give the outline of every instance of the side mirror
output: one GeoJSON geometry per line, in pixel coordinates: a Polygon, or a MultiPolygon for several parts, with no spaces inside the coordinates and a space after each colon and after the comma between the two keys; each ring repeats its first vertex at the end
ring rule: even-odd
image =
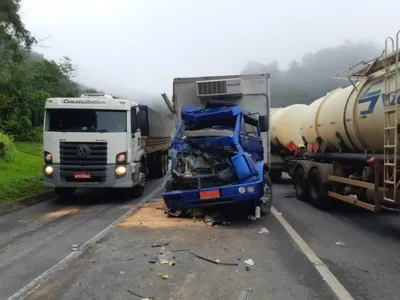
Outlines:
{"type": "Polygon", "coordinates": [[[269,120],[267,116],[265,115],[263,115],[259,117],[259,123],[260,131],[263,132],[268,132],[269,128],[269,120]]]}

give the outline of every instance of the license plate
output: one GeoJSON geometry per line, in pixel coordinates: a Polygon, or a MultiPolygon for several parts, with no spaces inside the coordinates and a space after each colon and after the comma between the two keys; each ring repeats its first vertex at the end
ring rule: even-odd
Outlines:
{"type": "Polygon", "coordinates": [[[220,197],[220,191],[218,190],[211,190],[207,191],[204,191],[200,192],[200,199],[216,198],[220,197]]]}
{"type": "Polygon", "coordinates": [[[74,178],[77,179],[90,179],[91,177],[91,173],[87,172],[78,172],[74,173],[74,178]]]}

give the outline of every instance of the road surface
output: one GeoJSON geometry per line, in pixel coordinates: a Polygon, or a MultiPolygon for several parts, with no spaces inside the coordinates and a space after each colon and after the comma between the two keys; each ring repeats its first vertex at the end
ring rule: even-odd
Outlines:
{"type": "Polygon", "coordinates": [[[162,184],[162,180],[150,181],[145,195],[140,199],[121,198],[120,194],[106,193],[90,195],[84,194],[77,197],[74,203],[68,205],[53,201],[43,203],[0,217],[0,299],[6,299],[17,293],[36,278],[41,279],[42,274],[74,251],[73,246],[81,246],[134,207],[140,206],[135,213],[125,218],[87,253],[72,261],[52,277],[42,282],[26,299],[140,299],[129,292],[157,299],[240,299],[240,295],[248,288],[252,293],[251,299],[337,299],[341,293],[340,286],[355,299],[398,299],[399,291],[400,267],[398,255],[400,232],[399,216],[395,213],[386,213],[379,215],[342,205],[329,212],[320,211],[294,198],[294,190],[290,184],[274,185],[275,215],[271,214],[256,221],[237,218],[228,226],[211,227],[200,219],[178,218],[168,218],[162,211],[161,191],[154,193],[162,184]],[[234,263],[238,266],[216,264],[197,258],[194,254],[222,262],[234,263]],[[333,275],[324,281],[321,275],[325,264],[333,275]],[[160,247],[152,247],[152,243],[170,243],[160,252],[160,247]],[[255,264],[247,269],[245,262],[251,258],[255,264]],[[174,261],[176,265],[160,264],[160,260],[174,261]],[[152,201],[148,204],[139,204],[143,199],[152,201]],[[297,233],[304,244],[300,243],[293,232],[297,233]],[[168,274],[168,279],[160,278],[163,273],[168,274]],[[322,260],[321,266],[314,258],[322,260]],[[172,252],[187,249],[192,251],[172,252]],[[158,262],[151,263],[156,257],[158,262]]]}

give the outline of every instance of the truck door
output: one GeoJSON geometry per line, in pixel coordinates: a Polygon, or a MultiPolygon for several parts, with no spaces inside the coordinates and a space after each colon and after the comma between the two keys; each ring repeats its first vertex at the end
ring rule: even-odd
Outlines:
{"type": "Polygon", "coordinates": [[[258,161],[263,160],[263,150],[262,139],[259,132],[258,121],[254,118],[244,115],[242,121],[242,125],[240,135],[240,140],[243,150],[250,154],[254,162],[258,161]]]}
{"type": "Polygon", "coordinates": [[[138,153],[138,151],[140,147],[141,137],[140,130],[138,130],[137,119],[137,112],[134,106],[131,110],[131,136],[132,134],[131,143],[131,151],[132,155],[131,160],[132,162],[136,161],[136,157],[138,153]]]}

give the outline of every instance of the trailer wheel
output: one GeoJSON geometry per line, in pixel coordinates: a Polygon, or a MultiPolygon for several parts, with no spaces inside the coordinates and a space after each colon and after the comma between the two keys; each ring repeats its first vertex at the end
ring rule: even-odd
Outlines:
{"type": "Polygon", "coordinates": [[[301,167],[296,170],[294,177],[294,187],[296,192],[296,196],[299,200],[304,201],[308,200],[309,194],[309,188],[305,175],[304,169],[301,167]]]}
{"type": "Polygon", "coordinates": [[[76,189],[74,188],[55,188],[55,192],[58,198],[64,201],[66,200],[70,200],[70,199],[74,194],[76,189]]]}
{"type": "Polygon", "coordinates": [[[134,186],[132,191],[133,193],[133,197],[137,198],[142,196],[143,194],[146,182],[145,167],[144,165],[140,164],[139,171],[140,169],[139,178],[139,183],[135,186],[134,186]]]}
{"type": "Polygon", "coordinates": [[[264,182],[263,195],[260,200],[260,211],[262,215],[265,215],[270,213],[272,205],[273,195],[272,183],[270,178],[267,172],[264,172],[264,182]]]}
{"type": "Polygon", "coordinates": [[[331,206],[332,202],[332,201],[327,195],[327,190],[324,183],[323,184],[322,177],[320,172],[317,168],[313,168],[309,174],[308,179],[310,191],[310,197],[312,204],[316,207],[320,209],[327,209],[331,206]]]}

